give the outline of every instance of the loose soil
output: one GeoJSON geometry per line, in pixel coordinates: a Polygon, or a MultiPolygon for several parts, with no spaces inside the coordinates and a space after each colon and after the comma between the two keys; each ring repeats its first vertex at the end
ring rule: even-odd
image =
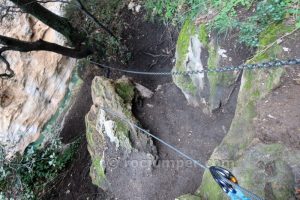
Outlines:
{"type": "MultiPolygon", "coordinates": [[[[84,117],[89,110],[92,104],[90,86],[94,76],[108,74],[103,70],[91,65],[86,71],[81,73],[84,83],[76,101],[69,112],[61,137],[65,143],[69,143],[79,136],[83,136],[82,144],[72,164],[48,195],[46,199],[103,199],[142,200],[169,200],[187,193],[193,193],[200,184],[203,170],[198,167],[192,165],[190,161],[185,160],[163,145],[154,141],[157,147],[159,159],[157,165],[151,169],[133,168],[123,162],[118,163],[118,167],[107,171],[107,175],[111,181],[113,191],[105,192],[99,189],[92,184],[88,173],[91,162],[86,146],[84,117]]],[[[144,128],[148,129],[154,134],[189,155],[203,163],[207,161],[214,149],[222,140],[229,128],[234,115],[238,89],[238,84],[228,103],[211,115],[203,113],[201,109],[189,106],[182,93],[173,83],[171,77],[151,76],[131,76],[133,80],[151,89],[155,93],[151,99],[141,99],[133,104],[133,112],[144,128]]],[[[127,46],[132,53],[132,58],[125,67],[130,70],[149,71],[170,71],[174,63],[175,48],[178,32],[175,28],[165,26],[159,23],[144,22],[144,14],[133,14],[127,11],[121,15],[127,23],[124,29],[123,37],[127,46]]],[[[225,40],[221,47],[229,51],[234,64],[241,64],[250,56],[248,51],[241,55],[233,51],[232,43],[225,40]]],[[[133,153],[128,161],[140,160],[137,154],[133,153]]],[[[119,78],[122,74],[111,72],[109,78],[119,78]]],[[[110,153],[116,156],[122,156],[122,152],[115,152],[111,149],[110,153]]]]}

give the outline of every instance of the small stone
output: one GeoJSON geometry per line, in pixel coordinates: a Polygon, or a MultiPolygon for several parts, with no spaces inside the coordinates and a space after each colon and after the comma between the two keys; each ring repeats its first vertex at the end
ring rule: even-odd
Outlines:
{"type": "Polygon", "coordinates": [[[295,84],[300,85],[300,78],[298,79],[293,79],[295,83],[295,84]]]}
{"type": "Polygon", "coordinates": [[[282,39],[278,39],[276,40],[277,44],[280,44],[282,41],[282,39]]]}
{"type": "Polygon", "coordinates": [[[151,104],[146,104],[149,108],[153,108],[155,106],[151,104]]]}
{"type": "Polygon", "coordinates": [[[220,49],[222,48],[218,49],[218,53],[221,57],[225,58],[229,57],[224,53],[228,52],[224,49],[220,49]]]}
{"type": "Polygon", "coordinates": [[[156,89],[154,90],[157,91],[158,91],[162,89],[162,85],[158,85],[156,89]]]}
{"type": "Polygon", "coordinates": [[[128,5],[128,10],[130,10],[134,11],[135,3],[131,1],[128,5]]]}
{"type": "Polygon", "coordinates": [[[135,87],[143,98],[150,98],[152,97],[154,93],[150,90],[142,85],[137,83],[135,83],[135,87]]]}
{"type": "Polygon", "coordinates": [[[135,8],[135,10],[138,14],[140,12],[141,6],[142,5],[137,5],[135,8]]]}
{"type": "Polygon", "coordinates": [[[267,116],[272,119],[277,119],[275,117],[270,114],[267,116]]]}
{"type": "Polygon", "coordinates": [[[287,52],[291,50],[290,49],[286,47],[283,47],[283,51],[287,52]]]}

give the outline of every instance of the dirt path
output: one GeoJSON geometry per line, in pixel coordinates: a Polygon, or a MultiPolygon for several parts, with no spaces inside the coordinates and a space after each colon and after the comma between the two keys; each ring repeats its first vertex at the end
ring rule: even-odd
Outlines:
{"type": "MultiPolygon", "coordinates": [[[[141,123],[153,133],[169,143],[177,147],[177,148],[203,163],[205,163],[216,146],[221,142],[229,127],[234,114],[234,109],[226,108],[223,111],[212,116],[205,114],[200,110],[188,105],[184,97],[176,86],[171,83],[167,83],[162,86],[160,90],[156,91],[154,96],[144,102],[144,106],[137,106],[134,111],[141,123]]],[[[193,164],[189,161],[181,157],[173,151],[159,143],[156,143],[159,154],[159,159],[158,166],[154,168],[152,176],[143,184],[148,184],[151,189],[143,199],[172,199],[186,193],[193,193],[200,184],[203,170],[193,164]]]]}
{"type": "MultiPolygon", "coordinates": [[[[236,98],[238,89],[236,90],[228,104],[218,112],[212,115],[208,115],[202,112],[200,108],[196,108],[189,106],[181,91],[172,83],[171,77],[145,76],[130,76],[135,81],[151,89],[154,93],[153,98],[140,101],[135,103],[133,111],[135,115],[144,127],[148,129],[154,134],[164,140],[196,159],[204,163],[207,161],[215,147],[219,144],[225,135],[229,128],[235,111],[236,98]]],[[[136,162],[136,164],[142,163],[142,160],[134,154],[125,162],[118,163],[117,167],[107,171],[107,175],[111,181],[112,192],[116,199],[129,200],[149,200],[153,199],[162,200],[166,200],[173,199],[181,195],[194,192],[200,184],[203,171],[194,165],[189,161],[182,158],[162,144],[155,142],[158,149],[159,159],[157,165],[151,169],[144,167],[132,165],[136,162]]],[[[127,45],[134,56],[128,65],[128,69],[132,70],[147,71],[170,71],[174,63],[175,44],[178,33],[174,30],[156,24],[141,22],[141,16],[133,16],[127,13],[123,18],[128,19],[128,28],[124,37],[128,38],[127,45]]],[[[115,156],[122,157],[122,152],[110,152],[115,156]]],[[[244,56],[234,61],[240,64],[244,56]]]]}

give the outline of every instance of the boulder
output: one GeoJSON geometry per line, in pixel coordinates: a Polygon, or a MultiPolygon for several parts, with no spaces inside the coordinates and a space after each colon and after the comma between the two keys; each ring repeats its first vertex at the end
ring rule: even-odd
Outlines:
{"type": "MultiPolygon", "coordinates": [[[[299,145],[300,144],[285,137],[296,138],[300,137],[298,132],[292,130],[299,128],[299,109],[295,111],[295,107],[299,107],[299,101],[293,100],[293,98],[300,98],[292,92],[298,90],[293,82],[293,73],[284,78],[285,82],[280,82],[285,73],[285,68],[276,68],[278,69],[247,71],[243,71],[242,81],[237,104],[236,112],[229,131],[221,143],[214,151],[207,165],[216,165],[224,167],[232,171],[237,178],[241,186],[265,199],[295,199],[295,189],[299,180],[299,176],[298,172],[300,167],[299,156],[300,154],[299,145]],[[280,84],[285,84],[279,92],[283,97],[274,98],[275,90],[280,84]],[[290,95],[288,104],[281,101],[286,99],[290,95]],[[266,117],[275,121],[268,124],[266,117]],[[286,117],[280,118],[273,117],[282,114],[286,117]],[[270,135],[268,130],[273,130],[270,135]]],[[[225,194],[211,177],[210,173],[206,171],[202,179],[202,183],[196,194],[205,199],[225,199],[225,194]]],[[[266,43],[262,47],[272,42],[290,29],[282,25],[272,27],[261,35],[260,41],[266,43]]],[[[250,62],[260,62],[270,59],[275,55],[278,59],[284,56],[279,45],[277,44],[262,53],[259,48],[257,55],[250,62]]],[[[295,41],[289,41],[284,45],[291,44],[294,46],[295,41]]]]}
{"type": "Polygon", "coordinates": [[[124,77],[115,81],[110,80],[103,77],[95,77],[92,83],[92,92],[93,104],[89,112],[86,116],[86,135],[88,143],[88,149],[91,156],[92,162],[90,170],[90,175],[94,184],[106,190],[109,189],[110,181],[106,176],[105,170],[117,167],[111,162],[116,160],[116,158],[110,158],[111,154],[108,152],[118,151],[122,152],[122,155],[126,155],[122,159],[127,159],[132,152],[142,152],[141,155],[146,156],[144,159],[149,160],[150,154],[153,160],[156,154],[156,150],[151,139],[133,127],[132,124],[137,124],[138,121],[135,119],[131,111],[132,103],[136,92],[134,84],[128,79],[124,77]],[[122,120],[121,118],[126,119],[126,121],[122,120]]]}
{"type": "MultiPolygon", "coordinates": [[[[214,39],[210,38],[210,42],[205,25],[196,26],[191,20],[186,20],[180,32],[177,43],[176,50],[176,62],[172,72],[201,71],[207,69],[214,69],[219,68],[222,60],[227,59],[226,51],[220,47],[214,39]]],[[[173,81],[181,90],[187,99],[188,103],[196,107],[206,105],[206,109],[203,111],[213,111],[219,108],[221,103],[226,103],[226,98],[230,92],[230,87],[234,82],[237,76],[237,74],[233,72],[221,73],[223,74],[211,73],[203,73],[184,75],[173,75],[173,81]]]]}

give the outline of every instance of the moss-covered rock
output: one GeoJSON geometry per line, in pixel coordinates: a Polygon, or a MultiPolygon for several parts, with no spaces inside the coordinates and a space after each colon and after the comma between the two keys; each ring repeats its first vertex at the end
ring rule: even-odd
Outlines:
{"type": "MultiPolygon", "coordinates": [[[[207,68],[210,69],[215,69],[219,67],[220,56],[218,52],[219,48],[220,48],[215,41],[210,41],[204,24],[197,26],[190,20],[186,20],[179,35],[176,48],[176,62],[173,71],[185,72],[186,71],[200,71],[207,68]],[[207,60],[207,67],[206,64],[206,60],[204,52],[208,52],[209,56],[207,60]]],[[[203,73],[180,76],[174,75],[173,78],[174,83],[181,89],[189,103],[195,106],[203,105],[208,105],[211,111],[218,108],[226,92],[224,88],[228,88],[232,84],[235,79],[235,75],[230,72],[226,73],[211,73],[207,74],[203,73]]]]}
{"type": "Polygon", "coordinates": [[[134,89],[134,87],[131,82],[127,79],[119,79],[115,84],[115,88],[118,95],[123,99],[125,104],[127,103],[131,103],[132,99],[133,99],[135,94],[134,89]]]}
{"type": "MultiPolygon", "coordinates": [[[[59,132],[59,131],[62,127],[64,122],[64,119],[68,113],[68,112],[74,103],[78,94],[78,93],[81,88],[83,84],[82,80],[79,76],[78,68],[77,68],[75,68],[72,73],[65,96],[64,97],[61,101],[55,113],[50,119],[43,127],[41,134],[39,138],[35,143],[37,145],[41,144],[43,145],[48,142],[51,139],[58,136],[59,132]]],[[[78,64],[77,63],[77,67],[80,65],[78,64]]]]}
{"type": "MultiPolygon", "coordinates": [[[[207,74],[209,85],[209,106],[211,111],[218,109],[220,105],[224,99],[224,93],[228,93],[225,90],[231,86],[234,82],[236,78],[236,74],[232,72],[226,72],[224,73],[209,73],[207,74]]],[[[219,54],[218,52],[220,47],[218,46],[214,40],[212,40],[207,46],[209,55],[207,63],[207,68],[213,70],[219,68],[220,59],[221,59],[219,54]]]]}
{"type": "MultiPolygon", "coordinates": [[[[230,160],[234,164],[230,166],[223,166],[234,173],[239,180],[240,185],[246,188],[260,196],[267,199],[289,199],[294,197],[294,176],[290,169],[291,163],[295,163],[298,158],[291,156],[291,151],[288,146],[281,144],[265,144],[261,141],[257,139],[257,134],[254,125],[256,116],[257,118],[256,104],[260,101],[280,84],[280,79],[284,72],[284,68],[277,68],[279,69],[244,71],[238,99],[236,112],[229,131],[221,143],[214,151],[210,159],[209,164],[214,165],[216,160],[223,162],[230,160]]],[[[225,195],[220,188],[215,182],[207,170],[203,175],[202,183],[196,194],[206,199],[224,199],[225,195]]],[[[280,25],[270,27],[269,31],[263,33],[260,39],[262,48],[273,42],[281,35],[290,28],[284,28],[280,25]]],[[[258,53],[250,62],[258,62],[267,60],[280,56],[282,48],[278,48],[278,43],[265,51],[260,51],[263,49],[258,49],[258,53]]]]}
{"type": "Polygon", "coordinates": [[[108,189],[110,180],[105,175],[106,168],[113,167],[106,163],[106,152],[110,150],[106,149],[112,147],[123,152],[124,155],[129,155],[133,150],[142,151],[151,154],[157,152],[150,138],[136,130],[126,122],[114,115],[116,114],[132,123],[136,124],[137,122],[131,112],[131,104],[135,94],[134,84],[128,79],[124,77],[115,81],[110,80],[102,77],[95,77],[92,83],[92,92],[93,104],[89,112],[86,116],[86,135],[88,143],[88,149],[91,156],[92,162],[90,173],[93,183],[103,189],[108,189]]]}
{"type": "MultiPolygon", "coordinates": [[[[176,47],[176,63],[174,69],[173,67],[173,71],[187,71],[188,69],[187,63],[189,58],[189,53],[191,50],[191,42],[192,38],[194,38],[196,47],[200,52],[198,52],[199,59],[195,58],[192,64],[197,64],[195,62],[199,62],[197,63],[201,65],[199,68],[203,68],[200,61],[200,56],[201,48],[201,44],[197,35],[198,30],[191,20],[187,20],[184,24],[179,35],[176,47]]],[[[185,95],[188,101],[193,105],[198,105],[199,98],[198,100],[197,95],[197,85],[191,76],[187,75],[183,76],[173,76],[173,80],[176,85],[180,88],[185,95]]],[[[200,82],[203,82],[204,76],[200,76],[199,79],[200,82]]]]}

